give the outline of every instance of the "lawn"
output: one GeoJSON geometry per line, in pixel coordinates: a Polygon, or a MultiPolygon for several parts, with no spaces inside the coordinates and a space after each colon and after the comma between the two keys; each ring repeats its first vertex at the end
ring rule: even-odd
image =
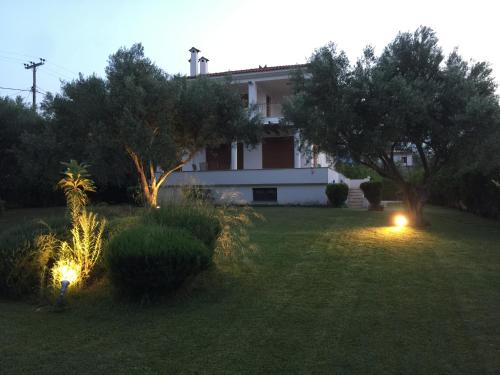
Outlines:
{"type": "Polygon", "coordinates": [[[159,373],[271,373],[379,374],[392,373],[419,374],[500,374],[500,223],[451,210],[429,207],[426,211],[432,226],[426,230],[403,229],[399,231],[386,227],[390,212],[368,212],[345,209],[270,207],[257,209],[266,218],[251,229],[251,239],[256,249],[237,262],[223,264],[207,272],[189,288],[164,303],[148,307],[113,302],[104,285],[71,300],[71,308],[63,313],[37,311],[35,306],[20,302],[0,302],[0,373],[5,374],[36,373],[46,374],[159,373]]]}

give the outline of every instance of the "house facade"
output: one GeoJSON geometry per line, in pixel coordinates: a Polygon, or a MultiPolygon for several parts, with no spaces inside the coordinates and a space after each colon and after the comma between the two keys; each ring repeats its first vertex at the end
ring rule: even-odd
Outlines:
{"type": "Polygon", "coordinates": [[[345,182],[355,191],[364,180],[350,180],[334,170],[331,160],[324,153],[314,153],[312,149],[307,150],[299,149],[300,134],[290,127],[279,125],[283,116],[282,104],[292,93],[291,72],[299,66],[295,65],[267,67],[216,73],[208,73],[208,59],[198,56],[200,51],[193,47],[191,50],[190,73],[192,77],[203,74],[212,79],[223,79],[230,75],[233,83],[240,92],[242,100],[251,108],[258,112],[264,126],[264,136],[259,144],[252,146],[239,142],[212,147],[206,147],[193,156],[180,171],[175,173],[169,178],[161,192],[161,198],[167,198],[178,193],[185,186],[195,185],[207,191],[217,201],[226,203],[247,204],[280,204],[327,205],[325,186],[332,182],[345,182]]]}

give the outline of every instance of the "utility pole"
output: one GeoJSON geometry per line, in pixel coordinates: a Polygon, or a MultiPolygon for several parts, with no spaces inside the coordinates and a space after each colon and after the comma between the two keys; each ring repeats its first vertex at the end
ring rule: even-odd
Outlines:
{"type": "Polygon", "coordinates": [[[25,69],[32,69],[33,71],[33,79],[32,92],[33,96],[32,105],[33,110],[36,110],[36,70],[38,66],[44,65],[45,61],[45,59],[41,58],[39,58],[40,62],[36,63],[32,61],[29,62],[29,64],[25,63],[24,65],[25,69]]]}

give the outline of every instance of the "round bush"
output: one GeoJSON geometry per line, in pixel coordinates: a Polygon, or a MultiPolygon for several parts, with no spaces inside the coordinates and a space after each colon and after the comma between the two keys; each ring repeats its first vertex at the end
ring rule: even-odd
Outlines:
{"type": "Polygon", "coordinates": [[[365,198],[369,201],[370,205],[369,210],[378,210],[382,209],[381,203],[382,189],[382,182],[369,182],[363,182],[360,186],[360,188],[363,192],[365,198]]]}
{"type": "Polygon", "coordinates": [[[170,227],[176,227],[184,229],[191,233],[195,237],[202,241],[209,249],[214,249],[218,237],[222,229],[218,219],[213,211],[208,207],[203,206],[177,205],[172,204],[150,211],[145,217],[145,222],[170,227]]]}
{"type": "Polygon", "coordinates": [[[349,190],[348,185],[342,183],[335,183],[331,184],[327,184],[325,192],[331,205],[334,207],[342,207],[347,199],[349,190]]]}
{"type": "Polygon", "coordinates": [[[190,276],[195,275],[211,263],[212,253],[201,241],[195,238],[187,231],[177,228],[170,228],[157,225],[141,225],[126,230],[113,237],[108,244],[105,255],[111,281],[118,291],[122,294],[133,298],[150,297],[167,293],[176,289],[190,276]]]}

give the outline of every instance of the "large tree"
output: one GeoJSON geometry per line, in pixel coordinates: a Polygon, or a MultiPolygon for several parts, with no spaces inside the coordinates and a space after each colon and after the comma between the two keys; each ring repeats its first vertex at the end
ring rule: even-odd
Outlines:
{"type": "Polygon", "coordinates": [[[295,77],[296,96],[285,106],[285,118],[300,130],[304,141],[316,144],[321,150],[338,157],[347,157],[374,170],[383,177],[393,180],[404,194],[414,225],[424,225],[423,208],[428,196],[429,186],[438,172],[460,154],[464,147],[477,139],[478,135],[498,125],[499,106],[490,67],[484,63],[466,64],[455,50],[446,61],[433,30],[426,27],[421,27],[413,33],[401,33],[387,46],[379,57],[375,56],[372,48],[365,49],[364,56],[352,67],[344,52],[339,52],[333,43],[314,52],[305,71],[298,72],[295,77]],[[397,151],[407,151],[416,154],[419,168],[411,172],[397,163],[394,156],[397,151]]]}
{"type": "MultiPolygon", "coordinates": [[[[40,182],[32,178],[33,172],[30,167],[36,168],[38,166],[31,163],[23,164],[23,161],[18,158],[18,151],[24,137],[28,134],[40,133],[46,125],[44,119],[31,109],[31,106],[26,103],[19,97],[13,100],[6,97],[0,99],[0,198],[5,199],[8,203],[13,205],[22,204],[37,204],[41,197],[40,192],[44,188],[40,182]]],[[[44,164],[44,158],[38,161],[40,165],[44,164]]]]}
{"type": "Polygon", "coordinates": [[[120,142],[135,165],[144,196],[150,206],[156,206],[159,187],[173,172],[178,170],[206,145],[214,145],[238,140],[253,143],[257,141],[258,128],[256,119],[250,119],[242,104],[239,94],[228,81],[215,81],[202,77],[194,79],[178,76],[169,76],[144,56],[144,50],[141,44],[135,44],[129,49],[123,48],[110,57],[106,70],[109,99],[109,109],[111,117],[107,124],[107,133],[109,138],[120,142]]]}

